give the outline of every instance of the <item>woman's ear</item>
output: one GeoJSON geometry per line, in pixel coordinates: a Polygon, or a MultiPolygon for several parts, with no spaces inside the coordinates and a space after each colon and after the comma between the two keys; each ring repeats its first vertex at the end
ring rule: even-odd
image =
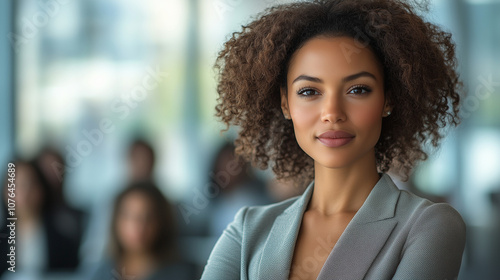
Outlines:
{"type": "Polygon", "coordinates": [[[287,93],[285,88],[280,88],[281,104],[281,108],[285,119],[291,119],[290,113],[289,111],[288,102],[287,93]]]}

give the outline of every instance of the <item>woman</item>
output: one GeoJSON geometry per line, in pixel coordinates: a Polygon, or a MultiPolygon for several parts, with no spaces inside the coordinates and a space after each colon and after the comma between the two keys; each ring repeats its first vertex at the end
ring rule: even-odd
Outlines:
{"type": "Polygon", "coordinates": [[[278,179],[292,180],[300,186],[307,186],[303,195],[270,206],[242,208],[217,242],[205,268],[203,279],[456,279],[459,270],[465,241],[465,225],[459,214],[448,204],[435,204],[397,188],[386,173],[389,169],[398,170],[407,175],[416,162],[427,158],[422,146],[426,142],[436,147],[441,137],[440,129],[448,124],[457,125],[460,83],[455,68],[455,53],[451,35],[422,20],[407,2],[392,0],[373,1],[369,0],[351,1],[320,0],[276,6],[270,9],[231,38],[220,53],[216,65],[220,71],[217,114],[226,125],[238,125],[241,129],[236,142],[236,152],[264,169],[270,164],[278,179]]]}
{"type": "Polygon", "coordinates": [[[119,194],[115,202],[111,227],[111,244],[112,258],[104,262],[94,275],[93,279],[140,279],[144,280],[165,279],[192,279],[191,273],[185,266],[178,263],[176,252],[176,229],[172,207],[157,187],[149,182],[138,182],[131,185],[119,194]]]}
{"type": "Polygon", "coordinates": [[[7,179],[3,180],[2,197],[2,204],[3,224],[0,234],[0,246],[1,256],[0,275],[14,279],[36,278],[47,273],[73,272],[79,264],[78,254],[79,242],[66,233],[63,228],[57,226],[57,222],[51,212],[52,200],[52,193],[45,177],[35,161],[30,161],[18,159],[11,162],[15,165],[14,186],[7,179]],[[7,226],[12,223],[6,219],[11,216],[8,207],[9,203],[13,208],[16,219],[15,224],[15,239],[8,241],[7,237],[12,235],[12,229],[7,226]],[[11,250],[11,246],[15,246],[16,257],[15,266],[16,273],[12,274],[7,270],[11,265],[6,262],[11,258],[7,256],[11,250]]]}

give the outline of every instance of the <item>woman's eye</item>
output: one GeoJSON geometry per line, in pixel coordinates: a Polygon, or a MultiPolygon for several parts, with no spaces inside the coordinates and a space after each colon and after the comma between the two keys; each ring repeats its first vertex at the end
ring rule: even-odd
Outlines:
{"type": "Polygon", "coordinates": [[[371,92],[371,89],[365,86],[353,86],[355,87],[351,87],[348,91],[349,94],[358,95],[363,95],[368,93],[371,92]]]}
{"type": "Polygon", "coordinates": [[[316,90],[309,88],[303,88],[305,89],[301,89],[296,93],[299,95],[308,97],[306,96],[312,96],[317,95],[318,92],[316,90]]]}

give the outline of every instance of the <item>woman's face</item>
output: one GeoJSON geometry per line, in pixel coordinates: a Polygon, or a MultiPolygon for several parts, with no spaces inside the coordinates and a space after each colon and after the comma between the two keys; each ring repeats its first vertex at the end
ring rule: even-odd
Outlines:
{"type": "Polygon", "coordinates": [[[320,36],[311,39],[295,52],[291,59],[287,76],[287,92],[282,91],[282,112],[292,120],[296,138],[300,147],[319,164],[329,168],[340,168],[347,167],[362,160],[375,162],[374,147],[378,140],[381,132],[382,119],[390,109],[385,100],[382,67],[373,52],[367,47],[362,47],[360,43],[349,37],[326,37],[320,36]]]}
{"type": "Polygon", "coordinates": [[[136,192],[132,192],[123,199],[118,210],[117,223],[117,230],[118,240],[126,252],[142,253],[147,252],[151,249],[151,246],[156,237],[158,230],[158,225],[155,218],[155,214],[152,208],[150,200],[143,194],[136,192]]]}

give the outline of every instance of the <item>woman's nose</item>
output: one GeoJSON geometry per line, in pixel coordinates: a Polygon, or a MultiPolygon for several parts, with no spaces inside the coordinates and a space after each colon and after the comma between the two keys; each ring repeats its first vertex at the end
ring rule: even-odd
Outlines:
{"type": "Polygon", "coordinates": [[[334,94],[330,94],[325,97],[322,102],[322,111],[321,118],[322,122],[326,122],[335,123],[346,120],[346,116],[342,99],[338,95],[334,94]]]}

